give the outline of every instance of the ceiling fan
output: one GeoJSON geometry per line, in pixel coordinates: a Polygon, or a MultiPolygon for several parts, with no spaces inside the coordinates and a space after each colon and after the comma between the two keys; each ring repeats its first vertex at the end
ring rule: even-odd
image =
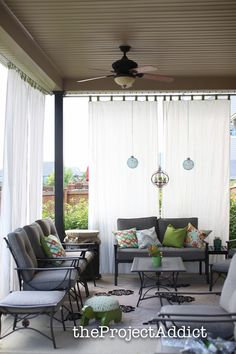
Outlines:
{"type": "Polygon", "coordinates": [[[148,72],[152,72],[158,69],[150,65],[145,65],[139,68],[138,65],[135,61],[131,60],[127,57],[126,53],[130,51],[131,46],[127,45],[122,45],[119,47],[124,56],[119,60],[115,61],[112,65],[113,70],[111,72],[112,74],[101,76],[86,79],[78,80],[79,83],[96,80],[109,77],[113,77],[115,82],[119,85],[124,89],[132,87],[133,83],[134,83],[136,78],[142,78],[152,80],[160,81],[168,83],[175,81],[172,77],[164,76],[156,74],[151,74],[148,72]]]}

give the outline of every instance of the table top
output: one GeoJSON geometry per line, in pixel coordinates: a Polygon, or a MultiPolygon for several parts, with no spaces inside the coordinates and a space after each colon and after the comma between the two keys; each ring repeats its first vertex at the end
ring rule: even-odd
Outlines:
{"type": "Polygon", "coordinates": [[[152,262],[151,257],[134,257],[133,264],[132,262],[131,272],[185,272],[186,270],[185,266],[181,257],[163,257],[162,260],[162,265],[158,267],[153,266],[152,262]]]}
{"type": "Polygon", "coordinates": [[[208,247],[208,253],[213,254],[226,254],[228,253],[228,249],[227,246],[221,246],[221,249],[219,250],[215,250],[214,246],[210,245],[208,247]]]}

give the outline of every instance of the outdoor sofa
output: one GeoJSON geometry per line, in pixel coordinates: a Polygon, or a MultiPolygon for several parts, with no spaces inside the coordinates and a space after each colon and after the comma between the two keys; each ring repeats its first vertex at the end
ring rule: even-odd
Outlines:
{"type": "MultiPolygon", "coordinates": [[[[162,243],[166,229],[169,224],[173,225],[175,228],[179,228],[186,227],[190,223],[197,228],[198,226],[198,217],[184,218],[158,218],[154,216],[150,217],[130,218],[127,219],[121,217],[117,221],[117,230],[125,230],[135,228],[138,230],[150,229],[154,226],[159,240],[162,243]]],[[[205,263],[205,272],[208,283],[209,281],[208,275],[209,267],[208,244],[205,239],[205,247],[203,248],[185,247],[181,248],[167,247],[159,247],[163,254],[163,256],[172,257],[181,257],[184,262],[199,262],[199,273],[202,274],[202,262],[205,263]]],[[[115,267],[114,282],[117,286],[118,274],[119,274],[118,267],[120,263],[132,263],[135,256],[136,257],[140,257],[149,256],[148,249],[130,248],[120,248],[115,240],[114,248],[115,262],[115,267]]]]}

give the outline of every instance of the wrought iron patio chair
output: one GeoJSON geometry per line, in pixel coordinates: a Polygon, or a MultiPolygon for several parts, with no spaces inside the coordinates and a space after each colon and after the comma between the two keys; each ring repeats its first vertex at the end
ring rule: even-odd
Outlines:
{"type": "MultiPolygon", "coordinates": [[[[67,256],[72,257],[80,257],[84,259],[84,262],[80,261],[80,267],[83,268],[88,267],[95,286],[96,286],[94,268],[94,253],[93,248],[94,244],[89,242],[79,243],[71,243],[62,242],[62,246],[63,245],[66,251],[67,256]]],[[[45,218],[43,219],[36,220],[42,231],[44,236],[53,235],[61,239],[58,234],[55,224],[51,218],[45,218]]],[[[84,276],[84,268],[83,271],[81,272],[80,281],[84,286],[86,294],[86,296],[89,296],[89,292],[86,279],[84,276]]]]}
{"type": "MultiPolygon", "coordinates": [[[[78,310],[80,309],[79,302],[79,298],[77,290],[78,274],[76,267],[77,260],[72,259],[70,263],[65,266],[60,267],[52,266],[45,266],[39,265],[33,249],[26,233],[24,229],[20,228],[9,234],[5,240],[10,251],[15,261],[17,267],[16,268],[18,274],[19,286],[21,290],[49,291],[60,290],[64,290],[68,295],[69,303],[69,307],[68,311],[73,315],[74,311],[73,310],[72,300],[75,299],[78,310]]],[[[76,326],[75,318],[73,316],[74,323],[76,326]]],[[[62,257],[61,260],[65,260],[62,257]]]]}
{"type": "MultiPolygon", "coordinates": [[[[235,270],[236,266],[236,255],[234,255],[231,261],[228,273],[221,293],[217,292],[204,292],[200,293],[186,292],[176,292],[175,295],[194,295],[214,295],[212,294],[220,295],[219,304],[217,305],[208,304],[168,305],[163,306],[155,318],[148,323],[155,323],[159,326],[162,325],[167,330],[172,326],[178,327],[183,326],[190,326],[191,330],[204,326],[207,332],[212,338],[219,337],[226,339],[232,339],[235,334],[235,328],[234,324],[236,316],[236,274],[235,270]]],[[[160,297],[162,292],[158,292],[160,297]]]]}

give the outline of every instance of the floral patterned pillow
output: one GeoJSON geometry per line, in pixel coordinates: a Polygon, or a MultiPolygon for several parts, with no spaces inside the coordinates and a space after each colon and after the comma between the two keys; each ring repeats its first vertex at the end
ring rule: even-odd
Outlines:
{"type": "Polygon", "coordinates": [[[133,228],[128,230],[123,230],[113,231],[113,233],[115,236],[118,243],[118,246],[121,248],[138,248],[138,240],[136,234],[136,230],[137,229],[133,228]]]}
{"type": "Polygon", "coordinates": [[[185,247],[204,248],[205,246],[204,240],[211,232],[211,230],[199,230],[196,228],[190,223],[189,223],[187,227],[187,235],[185,239],[184,244],[185,247]]]}

